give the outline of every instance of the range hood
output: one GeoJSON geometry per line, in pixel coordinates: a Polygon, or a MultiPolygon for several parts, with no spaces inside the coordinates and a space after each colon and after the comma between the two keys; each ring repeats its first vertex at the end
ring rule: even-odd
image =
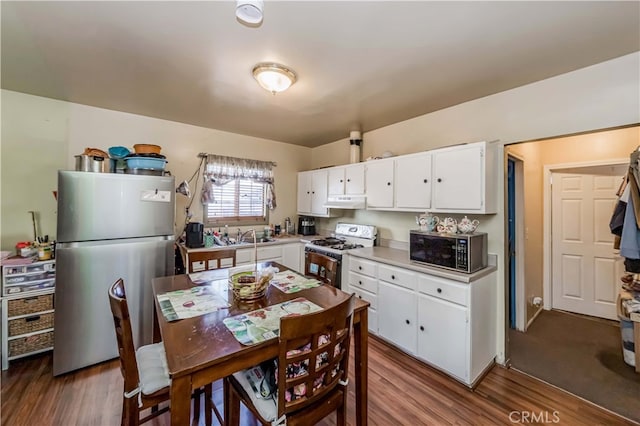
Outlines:
{"type": "Polygon", "coordinates": [[[365,209],[366,197],[365,195],[335,195],[333,196],[329,196],[326,203],[324,205],[325,208],[348,209],[365,209]]]}

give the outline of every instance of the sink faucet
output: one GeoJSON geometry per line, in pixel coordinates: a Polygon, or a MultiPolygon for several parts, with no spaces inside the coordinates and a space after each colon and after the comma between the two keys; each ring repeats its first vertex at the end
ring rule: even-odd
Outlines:
{"type": "Polygon", "coordinates": [[[244,232],[242,232],[238,227],[238,232],[237,243],[239,243],[243,242],[243,240],[246,234],[253,233],[253,238],[255,244],[256,241],[256,236],[255,231],[254,229],[250,229],[244,232]]]}

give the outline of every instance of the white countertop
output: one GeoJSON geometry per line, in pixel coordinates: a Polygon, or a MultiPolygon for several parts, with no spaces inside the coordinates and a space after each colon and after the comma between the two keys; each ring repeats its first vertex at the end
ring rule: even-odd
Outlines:
{"type": "MultiPolygon", "coordinates": [[[[267,242],[258,242],[256,246],[260,247],[297,243],[307,243],[309,238],[313,239],[315,236],[289,235],[286,236],[279,236],[272,239],[274,240],[267,242]]],[[[253,242],[242,244],[235,244],[224,246],[217,245],[209,247],[189,248],[183,243],[178,243],[181,249],[182,250],[188,253],[205,252],[226,249],[238,249],[253,248],[253,242]]]]}
{"type": "Polygon", "coordinates": [[[489,266],[485,268],[470,274],[463,273],[435,267],[431,267],[414,263],[409,260],[409,254],[407,250],[403,250],[386,247],[372,247],[368,248],[364,248],[349,250],[348,255],[366,259],[408,269],[415,271],[453,280],[466,283],[470,283],[497,270],[496,263],[496,256],[489,253],[488,260],[489,266]]]}

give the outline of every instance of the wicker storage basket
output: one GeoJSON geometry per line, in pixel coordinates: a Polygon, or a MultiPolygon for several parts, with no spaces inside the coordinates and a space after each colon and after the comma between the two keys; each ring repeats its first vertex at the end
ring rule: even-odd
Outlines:
{"type": "Polygon", "coordinates": [[[30,314],[54,309],[53,298],[53,294],[46,294],[33,297],[29,297],[20,299],[9,300],[7,313],[8,317],[30,314]]]}
{"type": "Polygon", "coordinates": [[[9,348],[8,346],[9,357],[12,357],[52,347],[53,346],[54,336],[53,331],[42,333],[12,340],[9,341],[9,348]]]}
{"type": "Polygon", "coordinates": [[[54,314],[52,313],[46,313],[48,314],[36,315],[10,320],[8,321],[9,337],[25,334],[50,328],[53,328],[54,314]]]}

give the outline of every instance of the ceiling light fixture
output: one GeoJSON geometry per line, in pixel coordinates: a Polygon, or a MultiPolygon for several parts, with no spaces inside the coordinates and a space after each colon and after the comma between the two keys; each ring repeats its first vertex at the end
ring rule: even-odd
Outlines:
{"type": "Polygon", "coordinates": [[[274,94],[281,92],[287,89],[296,82],[297,78],[296,74],[292,70],[285,66],[275,63],[258,63],[253,69],[253,75],[260,86],[274,94]]]}
{"type": "Polygon", "coordinates": [[[239,21],[244,24],[251,26],[257,26],[262,23],[263,17],[263,0],[237,0],[236,12],[236,16],[239,21]]]}

